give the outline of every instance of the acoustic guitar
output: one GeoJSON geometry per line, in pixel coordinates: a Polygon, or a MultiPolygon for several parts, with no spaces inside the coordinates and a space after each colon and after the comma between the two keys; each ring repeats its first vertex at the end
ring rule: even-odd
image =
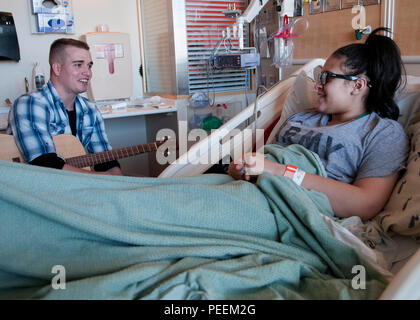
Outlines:
{"type": "MultiPolygon", "coordinates": [[[[85,168],[89,170],[91,166],[110,161],[133,156],[144,153],[156,151],[168,138],[161,141],[133,146],[90,154],[86,154],[85,150],[79,139],[72,135],[66,134],[62,134],[53,137],[53,139],[56,149],[57,154],[65,159],[66,164],[79,168],[85,168]]],[[[18,148],[12,135],[0,134],[0,160],[25,163],[26,161],[18,148]]]]}

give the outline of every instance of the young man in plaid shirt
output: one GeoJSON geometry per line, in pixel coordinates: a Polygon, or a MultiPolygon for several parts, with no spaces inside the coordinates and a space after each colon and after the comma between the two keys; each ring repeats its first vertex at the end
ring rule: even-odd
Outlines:
{"type": "Polygon", "coordinates": [[[105,131],[104,123],[100,113],[94,104],[80,95],[87,90],[92,74],[91,68],[93,64],[88,45],[82,41],[62,38],[57,40],[51,45],[49,59],[50,67],[50,80],[44,88],[36,92],[23,95],[16,100],[9,118],[9,125],[8,132],[14,136],[17,145],[28,163],[36,165],[78,172],[117,175],[122,175],[118,161],[112,161],[94,166],[95,171],[89,171],[70,166],[57,154],[52,137],[59,134],[72,134],[78,138],[88,153],[93,153],[111,150],[105,131]]]}

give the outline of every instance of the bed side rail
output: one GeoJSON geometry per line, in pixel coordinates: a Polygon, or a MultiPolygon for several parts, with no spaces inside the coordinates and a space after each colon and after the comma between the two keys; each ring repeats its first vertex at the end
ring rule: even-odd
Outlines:
{"type": "Polygon", "coordinates": [[[186,177],[195,176],[201,174],[225,157],[229,155],[233,158],[237,155],[251,151],[254,145],[260,146],[263,133],[254,137],[255,129],[266,129],[273,121],[281,115],[284,103],[293,86],[295,80],[295,76],[303,70],[310,75],[315,67],[323,64],[325,60],[321,59],[314,59],[309,62],[298,70],[290,77],[278,83],[262,95],[258,97],[256,101],[243,110],[237,115],[207,137],[195,144],[162,172],[158,177],[186,177]],[[241,143],[237,143],[238,134],[242,136],[241,143]],[[243,125],[246,121],[250,123],[244,128],[249,130],[243,130],[243,125]],[[256,117],[257,123],[253,122],[256,117]]]}

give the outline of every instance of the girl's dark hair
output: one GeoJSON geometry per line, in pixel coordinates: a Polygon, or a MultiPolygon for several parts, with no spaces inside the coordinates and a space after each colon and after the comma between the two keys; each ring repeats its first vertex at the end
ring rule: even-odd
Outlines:
{"type": "Polygon", "coordinates": [[[377,34],[380,31],[390,32],[389,28],[376,28],[368,37],[364,44],[351,44],[334,51],[333,56],[346,58],[344,65],[345,70],[351,75],[358,75],[362,74],[366,75],[369,81],[370,87],[366,102],[368,112],[375,112],[382,117],[397,120],[399,115],[399,110],[394,98],[395,92],[402,84],[402,76],[405,72],[401,57],[400,51],[396,43],[389,37],[377,34]]]}

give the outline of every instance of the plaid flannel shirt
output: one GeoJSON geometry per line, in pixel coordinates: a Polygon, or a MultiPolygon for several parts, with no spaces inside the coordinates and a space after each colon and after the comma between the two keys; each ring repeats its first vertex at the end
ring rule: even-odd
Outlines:
{"type": "MultiPolygon", "coordinates": [[[[65,106],[51,82],[49,82],[42,90],[21,96],[14,103],[12,111],[9,114],[9,124],[8,133],[13,134],[16,142],[26,161],[29,162],[46,153],[56,153],[52,137],[61,134],[71,134],[71,130],[68,117],[65,106]]],[[[93,153],[111,150],[105,131],[104,122],[100,113],[94,104],[87,99],[78,95],[75,101],[77,137],[81,142],[87,153],[93,153]]]]}

